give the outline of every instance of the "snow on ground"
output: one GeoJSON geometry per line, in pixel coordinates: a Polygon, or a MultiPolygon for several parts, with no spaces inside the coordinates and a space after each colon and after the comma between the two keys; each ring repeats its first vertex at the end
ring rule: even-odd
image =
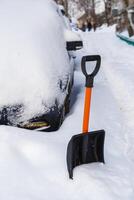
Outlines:
{"type": "Polygon", "coordinates": [[[75,81],[72,97],[72,107],[70,112],[59,131],[51,133],[45,133],[14,128],[3,126],[0,127],[0,200],[48,200],[52,199],[59,200],[121,200],[134,200],[134,153],[133,143],[134,139],[133,133],[134,125],[134,106],[133,102],[134,92],[133,87],[134,67],[133,69],[134,62],[133,58],[134,52],[134,48],[128,45],[117,38],[114,33],[113,28],[99,30],[98,32],[82,33],[84,41],[85,49],[79,52],[76,62],[75,81]],[[105,165],[96,163],[80,166],[74,169],[74,180],[69,180],[66,164],[66,151],[67,145],[72,135],[79,134],[82,126],[84,89],[84,77],[80,69],[80,59],[83,54],[100,54],[102,57],[102,68],[95,80],[95,86],[93,91],[92,102],[90,130],[97,130],[102,128],[106,130],[105,151],[105,165]]]}

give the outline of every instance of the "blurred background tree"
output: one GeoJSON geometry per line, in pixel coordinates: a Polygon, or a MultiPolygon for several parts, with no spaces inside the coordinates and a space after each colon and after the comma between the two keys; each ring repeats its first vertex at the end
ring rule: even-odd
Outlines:
{"type": "Polygon", "coordinates": [[[116,31],[121,32],[127,30],[129,35],[130,36],[134,35],[134,0],[54,0],[58,3],[64,6],[66,16],[71,17],[69,18],[75,17],[77,20],[80,27],[84,25],[85,25],[86,27],[89,22],[90,21],[95,31],[96,27],[106,24],[109,26],[113,24],[117,24],[116,29],[116,31]]]}

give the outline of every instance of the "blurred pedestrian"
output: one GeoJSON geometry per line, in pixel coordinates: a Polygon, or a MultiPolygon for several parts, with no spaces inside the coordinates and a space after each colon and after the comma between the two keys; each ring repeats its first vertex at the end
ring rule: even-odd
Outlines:
{"type": "Polygon", "coordinates": [[[84,33],[86,31],[86,27],[85,23],[82,23],[82,28],[81,29],[84,33]]]}
{"type": "Polygon", "coordinates": [[[91,24],[94,31],[96,31],[96,23],[94,19],[92,19],[91,24]]]}
{"type": "Polygon", "coordinates": [[[92,25],[90,21],[87,22],[87,27],[88,31],[91,31],[92,27],[92,25]]]}

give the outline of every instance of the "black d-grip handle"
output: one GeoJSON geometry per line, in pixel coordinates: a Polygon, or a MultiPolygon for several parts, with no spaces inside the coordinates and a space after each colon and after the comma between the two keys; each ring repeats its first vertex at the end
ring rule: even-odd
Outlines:
{"type": "Polygon", "coordinates": [[[100,68],[101,63],[101,59],[100,55],[89,55],[87,56],[83,56],[82,59],[81,64],[81,68],[83,73],[86,77],[86,85],[84,86],[92,88],[93,86],[93,82],[94,78],[98,72],[100,68]],[[90,74],[87,73],[86,66],[86,62],[93,62],[91,61],[96,61],[96,65],[92,73],[90,74]]]}

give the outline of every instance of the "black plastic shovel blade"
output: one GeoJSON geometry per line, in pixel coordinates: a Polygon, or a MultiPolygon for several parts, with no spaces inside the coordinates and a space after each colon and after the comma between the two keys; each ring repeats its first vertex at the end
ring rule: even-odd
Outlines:
{"type": "Polygon", "coordinates": [[[67,165],[69,174],[69,178],[73,179],[73,168],[82,164],[86,164],[94,162],[100,162],[104,163],[104,146],[105,132],[104,130],[100,130],[98,131],[94,131],[92,132],[79,134],[72,137],[68,145],[67,150],[67,165]]]}

